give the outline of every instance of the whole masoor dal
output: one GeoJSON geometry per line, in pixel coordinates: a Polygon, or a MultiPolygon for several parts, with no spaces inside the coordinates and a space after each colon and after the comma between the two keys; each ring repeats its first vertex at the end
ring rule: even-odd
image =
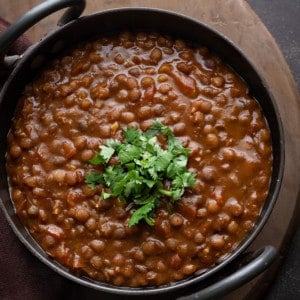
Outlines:
{"type": "Polygon", "coordinates": [[[203,272],[224,258],[237,247],[253,228],[267,195],[272,167],[272,153],[269,129],[257,103],[248,93],[247,85],[227,66],[204,47],[189,46],[183,41],[156,34],[126,32],[116,36],[98,39],[82,44],[53,61],[32,83],[26,86],[8,138],[7,168],[11,189],[11,194],[18,215],[33,236],[47,253],[63,265],[81,274],[87,275],[96,280],[120,286],[155,286],[172,282],[203,272]],[[196,173],[195,187],[187,189],[181,200],[170,209],[162,205],[156,210],[154,227],[142,223],[128,228],[128,221],[133,212],[117,199],[100,200],[100,188],[90,189],[84,181],[87,163],[108,139],[122,139],[122,129],[132,126],[145,131],[156,119],[170,127],[176,136],[191,152],[188,165],[189,170],[196,173]]]}

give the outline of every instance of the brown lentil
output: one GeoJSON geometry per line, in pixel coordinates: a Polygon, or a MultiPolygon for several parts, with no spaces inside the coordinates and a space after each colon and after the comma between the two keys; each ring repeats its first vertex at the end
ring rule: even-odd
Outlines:
{"type": "Polygon", "coordinates": [[[124,32],[118,36],[97,39],[65,53],[54,61],[25,89],[8,138],[7,167],[11,188],[11,195],[20,219],[48,254],[65,266],[100,281],[105,281],[116,285],[136,287],[164,284],[183,279],[197,272],[202,272],[234,250],[253,228],[267,194],[272,167],[272,149],[269,129],[257,103],[249,94],[246,84],[228,67],[204,47],[190,46],[186,42],[157,34],[124,32]],[[129,125],[145,131],[156,118],[169,126],[185,147],[190,150],[189,169],[196,173],[196,185],[187,190],[178,204],[162,205],[157,209],[153,228],[144,224],[128,227],[128,220],[133,212],[117,199],[103,201],[100,197],[101,186],[95,190],[88,188],[84,181],[86,164],[109,138],[122,139],[122,130],[129,125]]]}

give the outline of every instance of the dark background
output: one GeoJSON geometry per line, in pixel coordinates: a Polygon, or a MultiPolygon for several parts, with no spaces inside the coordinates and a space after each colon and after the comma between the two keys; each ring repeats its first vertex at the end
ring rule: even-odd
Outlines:
{"type": "MultiPolygon", "coordinates": [[[[291,70],[298,87],[298,92],[300,85],[300,0],[246,0],[261,19],[275,39],[281,50],[291,70]]],[[[266,300],[296,300],[300,299],[300,219],[296,227],[295,235],[292,241],[288,252],[284,260],[277,277],[272,285],[266,298],[266,300]]],[[[300,127],[295,130],[300,130],[300,127]]]]}

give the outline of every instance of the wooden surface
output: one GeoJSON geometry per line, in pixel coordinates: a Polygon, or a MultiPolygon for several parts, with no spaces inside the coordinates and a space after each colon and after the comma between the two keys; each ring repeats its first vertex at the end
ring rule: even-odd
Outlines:
{"type": "MultiPolygon", "coordinates": [[[[285,250],[285,243],[289,237],[286,233],[290,228],[295,218],[299,217],[299,207],[296,202],[299,196],[300,160],[300,104],[296,86],[289,69],[281,53],[274,40],[265,27],[246,2],[242,0],[171,0],[167,1],[157,0],[107,0],[103,1],[93,0],[88,0],[84,14],[90,14],[100,10],[118,7],[140,6],[157,7],[179,12],[200,20],[226,35],[240,47],[257,66],[265,78],[272,90],[279,108],[284,127],[286,143],[285,145],[286,157],[285,173],[279,198],[271,216],[264,229],[252,245],[250,249],[256,249],[264,245],[270,244],[276,246],[283,254],[285,250]]],[[[259,297],[263,288],[268,285],[273,276],[276,265],[272,269],[230,295],[228,299],[253,299],[259,297]]],[[[24,1],[16,0],[0,0],[0,16],[5,18],[12,23],[25,12],[35,5],[43,1],[40,0],[28,0],[24,1]]],[[[28,37],[34,42],[38,41],[44,34],[54,28],[57,20],[62,13],[56,13],[42,21],[27,32],[28,37]]],[[[75,291],[80,295],[96,299],[99,294],[83,289],[75,291]]]]}

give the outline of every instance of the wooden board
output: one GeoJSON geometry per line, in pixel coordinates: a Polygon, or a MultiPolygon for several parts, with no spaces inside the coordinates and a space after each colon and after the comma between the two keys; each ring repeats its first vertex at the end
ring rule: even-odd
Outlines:
{"type": "MultiPolygon", "coordinates": [[[[300,171],[300,107],[299,96],[294,80],[281,52],[272,37],[259,19],[244,0],[171,0],[167,1],[155,0],[107,0],[103,1],[89,0],[84,14],[88,14],[105,9],[120,7],[142,6],[162,8],[182,13],[206,23],[227,36],[238,45],[256,65],[265,78],[272,91],[278,106],[284,127],[286,159],[285,173],[279,198],[271,216],[261,233],[250,248],[255,249],[264,245],[271,244],[278,248],[283,255],[287,239],[291,237],[285,234],[290,230],[295,218],[299,217],[299,207],[298,203],[300,184],[299,185],[300,171]]],[[[258,297],[269,284],[275,273],[274,271],[279,264],[279,259],[277,264],[256,279],[231,294],[229,299],[253,299],[258,297]]],[[[21,1],[17,0],[0,0],[0,15],[12,23],[26,11],[42,1],[38,0],[21,1]]],[[[28,37],[34,42],[38,41],[42,36],[53,29],[61,13],[56,13],[42,21],[27,32],[28,37]]],[[[74,294],[95,299],[100,295],[90,290],[74,286],[74,294]]]]}

